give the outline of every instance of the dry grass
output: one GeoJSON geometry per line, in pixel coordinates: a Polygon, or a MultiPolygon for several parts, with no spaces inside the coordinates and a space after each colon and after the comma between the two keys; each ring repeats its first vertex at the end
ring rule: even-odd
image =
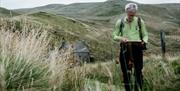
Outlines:
{"type": "MultiPolygon", "coordinates": [[[[161,55],[150,55],[149,57],[145,57],[143,73],[144,75],[144,91],[177,91],[180,89],[176,87],[179,83],[178,77],[179,79],[179,74],[178,65],[180,65],[178,61],[180,59],[178,55],[173,54],[173,55],[168,54],[166,58],[166,62],[164,59],[162,59],[161,55]],[[175,64],[176,66],[176,67],[172,65],[175,64]]],[[[87,77],[88,79],[86,83],[86,87],[87,91],[121,91],[123,90],[122,75],[119,64],[115,64],[114,62],[107,62],[105,63],[88,64],[86,65],[87,73],[87,77]]]]}
{"type": "Polygon", "coordinates": [[[18,22],[21,24],[18,26],[23,26],[23,28],[19,28],[20,30],[13,31],[16,29],[16,22],[6,19],[1,19],[1,23],[0,32],[1,33],[0,40],[0,64],[1,62],[0,69],[0,87],[1,91],[12,90],[38,90],[36,91],[43,90],[43,89],[49,91],[49,90],[58,91],[65,91],[67,90],[62,87],[65,86],[70,87],[71,91],[78,89],[83,89],[83,78],[84,72],[85,71],[80,68],[70,68],[69,62],[70,64],[72,60],[72,50],[74,50],[70,48],[65,51],[59,52],[58,48],[53,48],[53,50],[50,50],[50,43],[52,38],[51,38],[46,30],[48,28],[42,28],[45,26],[38,26],[35,24],[28,25],[24,25],[25,20],[23,20],[24,22],[18,22]],[[11,26],[8,25],[10,22],[11,26]],[[71,74],[75,74],[76,75],[71,75],[71,74]]]}

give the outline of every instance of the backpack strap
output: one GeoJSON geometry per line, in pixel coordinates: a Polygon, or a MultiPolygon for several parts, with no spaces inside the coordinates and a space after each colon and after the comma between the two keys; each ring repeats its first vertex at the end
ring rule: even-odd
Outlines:
{"type": "Polygon", "coordinates": [[[124,24],[124,18],[122,18],[121,21],[119,29],[119,33],[118,34],[122,33],[121,34],[121,36],[123,36],[123,32],[124,24]]]}
{"type": "Polygon", "coordinates": [[[142,18],[138,17],[138,24],[139,30],[139,34],[141,41],[143,41],[143,37],[142,30],[141,19],[142,18]]]}
{"type": "MultiPolygon", "coordinates": [[[[141,18],[139,17],[138,17],[138,21],[139,33],[140,38],[143,43],[143,39],[142,28],[141,18]]],[[[142,47],[142,50],[147,50],[146,43],[144,43],[142,47]]]]}

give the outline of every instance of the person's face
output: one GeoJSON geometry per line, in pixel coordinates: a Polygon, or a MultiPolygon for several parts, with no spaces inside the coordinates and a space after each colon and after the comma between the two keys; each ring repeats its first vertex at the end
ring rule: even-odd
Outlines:
{"type": "Polygon", "coordinates": [[[136,11],[134,10],[127,10],[127,13],[128,17],[132,17],[136,15],[136,11]]]}

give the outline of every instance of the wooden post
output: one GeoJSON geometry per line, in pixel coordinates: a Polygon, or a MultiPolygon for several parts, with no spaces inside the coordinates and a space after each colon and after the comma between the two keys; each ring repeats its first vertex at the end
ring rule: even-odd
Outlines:
{"type": "Polygon", "coordinates": [[[166,52],[166,48],[165,35],[164,31],[161,30],[160,33],[161,45],[162,56],[163,60],[167,61],[166,60],[166,55],[165,57],[166,52]]]}

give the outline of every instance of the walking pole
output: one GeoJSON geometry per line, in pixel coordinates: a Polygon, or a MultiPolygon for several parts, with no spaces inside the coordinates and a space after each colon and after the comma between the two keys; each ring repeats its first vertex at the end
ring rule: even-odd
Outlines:
{"type": "MultiPolygon", "coordinates": [[[[129,73],[128,70],[127,64],[128,66],[127,60],[125,56],[126,51],[127,53],[127,46],[128,48],[127,44],[126,46],[123,44],[121,49],[123,57],[123,60],[125,64],[126,73],[124,74],[126,74],[128,79],[128,83],[130,91],[132,91],[132,88],[130,84],[130,75],[127,73],[129,73]]],[[[127,85],[126,83],[125,85],[127,85]]]]}

